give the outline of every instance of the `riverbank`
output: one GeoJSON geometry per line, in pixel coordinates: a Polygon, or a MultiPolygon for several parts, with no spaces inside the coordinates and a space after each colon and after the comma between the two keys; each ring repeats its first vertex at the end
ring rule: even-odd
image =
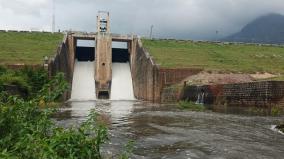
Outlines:
{"type": "Polygon", "coordinates": [[[34,65],[43,64],[45,55],[49,57],[55,55],[60,42],[62,42],[64,34],[62,33],[53,33],[55,34],[50,33],[38,32],[13,32],[0,32],[0,65],[13,65],[17,64],[34,65]]]}
{"type": "Polygon", "coordinates": [[[284,64],[283,65],[284,55],[284,47],[269,45],[246,44],[228,43],[201,42],[178,40],[151,40],[143,39],[143,45],[149,52],[157,64],[158,64],[163,68],[199,68],[204,69],[205,72],[212,73],[210,72],[225,74],[223,73],[242,74],[258,74],[262,75],[268,73],[276,76],[268,77],[269,79],[283,80],[284,68],[283,70],[284,64]]]}
{"type": "MultiPolygon", "coordinates": [[[[40,158],[87,158],[102,159],[101,155],[100,148],[103,143],[106,142],[108,134],[105,126],[97,122],[97,114],[91,111],[88,115],[88,119],[77,128],[65,128],[57,126],[51,118],[53,114],[59,110],[51,107],[51,103],[58,101],[63,93],[68,89],[68,85],[64,79],[64,75],[59,73],[54,77],[46,83],[41,86],[33,96],[29,96],[29,98],[22,98],[21,96],[11,95],[5,90],[0,90],[0,128],[1,130],[0,135],[1,139],[0,146],[0,158],[29,158],[33,159],[40,158]],[[90,135],[90,131],[94,135],[90,135]]],[[[10,77],[15,77],[15,75],[10,77]]]]}

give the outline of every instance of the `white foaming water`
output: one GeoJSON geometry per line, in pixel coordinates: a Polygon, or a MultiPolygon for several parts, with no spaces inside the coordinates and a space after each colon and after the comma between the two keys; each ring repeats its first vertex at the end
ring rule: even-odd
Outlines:
{"type": "Polygon", "coordinates": [[[83,62],[75,61],[73,77],[72,88],[71,97],[71,101],[83,101],[96,100],[95,80],[95,75],[94,62],[83,62]]]}
{"type": "Polygon", "coordinates": [[[135,99],[133,91],[132,77],[131,74],[130,67],[129,63],[113,63],[112,66],[112,80],[111,91],[111,95],[110,99],[113,100],[135,100],[135,99]]]}

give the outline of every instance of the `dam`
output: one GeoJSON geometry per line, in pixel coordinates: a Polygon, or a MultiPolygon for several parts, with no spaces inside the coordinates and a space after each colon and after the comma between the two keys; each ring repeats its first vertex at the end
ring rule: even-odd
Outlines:
{"type": "Polygon", "coordinates": [[[58,48],[55,56],[47,61],[48,69],[48,73],[49,77],[55,76],[57,72],[63,72],[68,83],[72,86],[63,96],[63,100],[80,101],[101,100],[143,100],[158,103],[163,101],[163,96],[166,87],[180,82],[188,76],[199,73],[201,69],[188,68],[174,69],[169,69],[161,68],[154,60],[147,50],[143,46],[140,37],[136,35],[126,35],[111,33],[110,26],[110,17],[108,12],[99,12],[97,19],[97,32],[93,33],[70,31],[66,32],[62,42],[58,48]],[[89,45],[80,45],[85,43],[89,45]]]}
{"type": "MultiPolygon", "coordinates": [[[[176,102],[180,100],[188,100],[196,102],[199,96],[204,94],[204,104],[212,104],[227,103],[235,105],[257,106],[259,104],[268,106],[276,102],[283,106],[284,89],[282,81],[260,81],[244,83],[212,85],[204,86],[191,86],[188,82],[190,78],[194,78],[195,75],[202,74],[206,69],[201,67],[177,68],[166,68],[157,63],[147,49],[143,47],[142,41],[138,35],[124,35],[111,33],[110,26],[110,18],[108,12],[99,12],[97,19],[97,32],[93,33],[80,32],[72,31],[66,32],[62,42],[58,48],[55,56],[48,61],[48,69],[49,77],[56,75],[57,72],[63,72],[67,81],[72,87],[63,95],[63,100],[79,101],[82,100],[98,100],[102,99],[113,100],[132,100],[134,99],[159,103],[176,102]],[[82,41],[91,44],[84,46],[81,45],[82,41]],[[117,43],[124,47],[116,47],[117,43]]],[[[174,42],[183,44],[187,41],[175,40],[174,42]]],[[[166,39],[160,39],[166,44],[170,41],[166,39]]]]}
{"type": "Polygon", "coordinates": [[[130,57],[130,53],[127,46],[129,45],[130,38],[126,39],[120,38],[113,39],[110,32],[109,19],[109,12],[99,12],[97,19],[97,34],[93,36],[78,34],[73,35],[74,40],[75,44],[74,63],[71,96],[70,101],[90,101],[99,99],[122,100],[133,100],[135,99],[133,91],[132,77],[131,73],[129,57],[130,57]],[[112,46],[113,41],[116,41],[116,43],[122,43],[119,45],[126,45],[126,47],[122,48],[121,47],[117,48],[112,46]],[[92,45],[82,46],[78,43],[87,43],[93,41],[92,45]]]}
{"type": "MultiPolygon", "coordinates": [[[[271,130],[272,126],[283,117],[272,117],[244,116],[242,112],[247,112],[246,108],[236,111],[235,107],[212,108],[213,111],[197,112],[177,110],[176,104],[155,104],[163,101],[165,97],[176,97],[178,93],[172,93],[170,86],[183,81],[187,77],[197,74],[203,70],[197,69],[176,68],[174,69],[160,68],[148,52],[143,48],[141,40],[136,35],[126,35],[114,34],[110,32],[108,13],[103,12],[104,16],[98,16],[98,33],[71,32],[67,33],[55,57],[49,64],[49,72],[50,76],[60,71],[65,73],[66,78],[72,86],[65,95],[65,99],[69,100],[58,115],[57,122],[65,126],[78,124],[86,120],[91,110],[95,109],[110,128],[110,142],[106,144],[104,149],[106,154],[112,156],[119,154],[118,150],[122,149],[121,145],[131,139],[137,143],[133,153],[133,158],[238,158],[279,158],[283,156],[283,136],[271,130]],[[121,43],[125,47],[114,47],[115,42],[121,43]],[[92,44],[85,46],[80,45],[83,40],[92,44]]],[[[220,92],[220,87],[230,97],[230,92],[242,94],[243,87],[250,88],[252,93],[256,90],[265,90],[265,94],[270,93],[265,89],[261,89],[257,87],[267,87],[271,84],[274,88],[278,84],[264,83],[256,83],[254,87],[251,83],[247,86],[239,85],[211,87],[185,87],[183,94],[185,99],[189,97],[196,101],[195,97],[191,97],[193,92],[199,96],[200,92],[212,96],[220,92]]],[[[253,97],[258,95],[253,94],[251,102],[255,101],[253,97]]],[[[246,89],[249,93],[250,89],[246,89]]]]}
{"type": "MultiPolygon", "coordinates": [[[[283,69],[284,51],[273,48],[266,50],[267,46],[244,47],[233,44],[209,44],[202,42],[192,42],[173,39],[146,40],[134,35],[123,35],[111,33],[109,23],[109,14],[101,11],[97,19],[97,33],[89,33],[72,31],[64,32],[54,41],[54,45],[63,39],[54,56],[50,59],[44,58],[44,68],[48,70],[48,78],[40,63],[38,70],[26,69],[18,72],[18,66],[13,72],[0,67],[0,133],[1,137],[0,156],[27,158],[41,158],[45,156],[52,158],[120,158],[148,158],[180,159],[197,158],[283,158],[284,148],[283,128],[284,120],[284,81],[260,81],[247,83],[246,79],[237,81],[237,83],[213,83],[214,80],[202,82],[210,77],[222,82],[226,80],[234,81],[233,75],[228,76],[223,74],[217,75],[213,72],[204,74],[201,68],[214,70],[214,64],[223,64],[224,70],[228,67],[238,68],[234,60],[244,56],[234,56],[227,59],[228,54],[242,51],[236,55],[246,55],[250,52],[261,54],[265,52],[269,55],[273,55],[273,59],[262,56],[256,61],[255,69],[276,66],[283,69]],[[273,61],[274,65],[258,66],[264,61],[273,61]],[[12,94],[16,93],[17,97],[8,97],[1,86],[12,94]],[[189,59],[171,66],[164,65],[184,60],[189,59]],[[201,62],[197,58],[206,55],[205,61],[201,62]],[[281,56],[274,56],[275,51],[282,51],[281,56]],[[87,155],[96,151],[95,157],[87,157],[87,155]],[[157,52],[165,59],[158,60],[157,52]],[[191,64],[183,66],[191,68],[182,68],[182,64],[191,64]],[[129,153],[129,157],[123,157],[125,153],[129,153]],[[175,103],[165,102],[179,100],[175,103]],[[195,62],[202,65],[191,65],[195,62]],[[64,72],[57,75],[53,77],[57,72],[64,72]],[[256,105],[256,107],[246,107],[251,105],[256,105]],[[67,157],[58,157],[62,154],[67,157]],[[270,49],[275,50],[269,54],[270,49]],[[193,57],[191,53],[198,54],[193,57]],[[101,148],[100,141],[104,143],[101,148]]],[[[35,56],[45,49],[44,44],[52,41],[49,37],[52,33],[16,33],[10,34],[2,32],[2,43],[12,37],[10,41],[1,45],[5,55],[18,49],[8,47],[18,42],[21,54],[28,53],[26,57],[35,56]],[[25,42],[32,40],[29,45],[25,42]]],[[[246,59],[246,64],[253,62],[246,59]]],[[[252,56],[248,59],[257,58],[252,56]]]]}

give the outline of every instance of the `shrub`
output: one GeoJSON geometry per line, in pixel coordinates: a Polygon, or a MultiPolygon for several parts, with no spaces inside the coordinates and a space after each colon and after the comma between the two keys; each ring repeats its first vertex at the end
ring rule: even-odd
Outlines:
{"type": "Polygon", "coordinates": [[[26,67],[20,70],[15,72],[15,75],[18,76],[23,77],[26,81],[30,87],[31,89],[31,96],[33,96],[37,94],[46,83],[48,83],[48,75],[46,70],[43,69],[45,68],[36,68],[26,67]]]}
{"type": "Polygon", "coordinates": [[[4,66],[0,66],[0,76],[6,73],[7,71],[7,70],[4,66]]]}
{"type": "Polygon", "coordinates": [[[45,85],[38,96],[34,97],[34,99],[27,101],[17,97],[9,96],[5,93],[1,92],[0,95],[0,150],[0,158],[14,158],[18,159],[25,158],[33,159],[44,158],[56,159],[75,158],[86,158],[97,159],[101,158],[100,151],[100,147],[107,139],[107,128],[96,120],[97,114],[93,112],[89,115],[89,119],[78,128],[69,128],[65,129],[55,125],[55,123],[50,119],[51,115],[57,111],[57,109],[41,109],[39,106],[44,99],[43,105],[55,100],[66,90],[67,86],[62,74],[58,74],[55,78],[45,85]],[[57,89],[54,91],[50,91],[50,87],[57,89]]]}
{"type": "Polygon", "coordinates": [[[130,158],[134,148],[134,141],[130,140],[125,146],[124,144],[124,151],[119,155],[119,159],[129,159],[130,158]]]}
{"type": "Polygon", "coordinates": [[[18,87],[22,93],[26,95],[26,97],[30,99],[37,95],[43,86],[48,83],[48,78],[47,71],[42,68],[35,68],[27,67],[23,69],[17,70],[16,71],[7,69],[3,67],[0,67],[0,91],[4,91],[4,85],[14,85],[18,87]]]}
{"type": "Polygon", "coordinates": [[[0,76],[0,84],[3,90],[3,85],[13,85],[17,86],[20,90],[21,91],[28,95],[30,94],[31,87],[30,86],[27,82],[27,81],[24,77],[20,76],[17,76],[10,72],[9,73],[3,74],[0,76]]]}

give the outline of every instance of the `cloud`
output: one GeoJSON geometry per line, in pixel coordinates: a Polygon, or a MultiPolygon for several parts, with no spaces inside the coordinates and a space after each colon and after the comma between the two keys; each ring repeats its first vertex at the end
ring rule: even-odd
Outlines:
{"type": "MultiPolygon", "coordinates": [[[[154,24],[154,36],[165,38],[204,39],[212,39],[228,35],[238,31],[249,22],[259,16],[270,13],[277,13],[284,14],[284,5],[283,0],[249,0],[193,0],[79,0],[56,0],[56,28],[63,30],[70,29],[74,30],[89,31],[96,32],[96,15],[99,10],[105,10],[110,11],[111,17],[111,28],[112,32],[121,33],[133,33],[146,36],[149,35],[150,26],[154,24]],[[216,36],[216,30],[220,32],[216,36]]],[[[50,29],[51,23],[51,0],[0,0],[0,17],[1,19],[0,26],[27,28],[36,27],[50,29]]]]}
{"type": "Polygon", "coordinates": [[[49,0],[7,0],[0,0],[0,4],[1,8],[6,9],[4,10],[9,10],[14,13],[20,15],[24,14],[25,15],[39,16],[42,9],[46,9],[47,5],[48,7],[49,0]]]}

